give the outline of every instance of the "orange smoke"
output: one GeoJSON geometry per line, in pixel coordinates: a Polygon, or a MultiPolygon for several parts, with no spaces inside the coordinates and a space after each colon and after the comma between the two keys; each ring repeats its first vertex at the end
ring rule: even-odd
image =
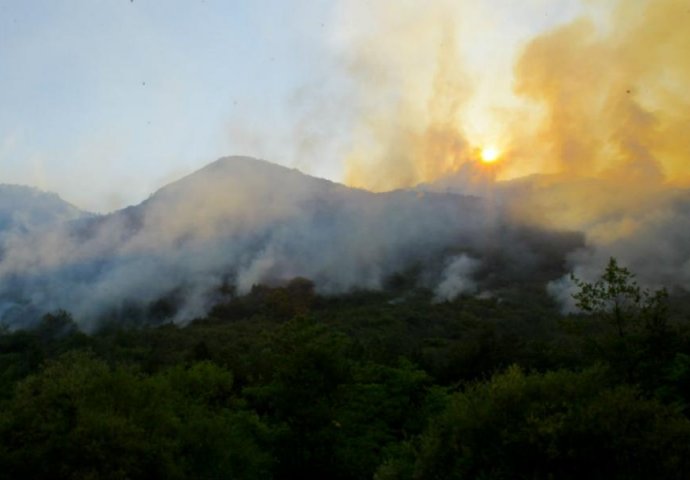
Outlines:
{"type": "MultiPolygon", "coordinates": [[[[492,143],[500,142],[501,160],[495,167],[500,178],[512,178],[532,173],[560,173],[636,183],[664,183],[685,184],[690,181],[690,88],[690,28],[690,6],[682,0],[611,1],[606,13],[593,18],[582,18],[531,39],[514,60],[513,102],[509,105],[487,104],[484,112],[472,113],[494,118],[494,131],[485,133],[492,143]]],[[[404,49],[393,50],[397,62],[410,68],[397,68],[391,78],[379,81],[373,91],[367,89],[369,70],[360,68],[356,76],[366,101],[362,102],[359,125],[351,155],[346,160],[346,183],[375,190],[407,187],[455,172],[465,163],[476,161],[485,139],[470,138],[473,120],[468,113],[476,88],[494,73],[489,69],[480,77],[468,75],[458,48],[455,16],[460,12],[446,7],[432,17],[406,12],[408,18],[417,20],[417,28],[387,33],[387,45],[395,44],[396,35],[405,38],[404,45],[417,45],[416,56],[406,66],[404,49]],[[394,100],[384,100],[391,89],[395,90],[394,100]]],[[[365,42],[378,70],[386,71],[387,56],[377,49],[376,37],[365,42]]],[[[507,98],[506,92],[496,92],[496,98],[507,98]]]]}
{"type": "MultiPolygon", "coordinates": [[[[410,99],[404,91],[390,108],[379,111],[366,111],[363,122],[364,134],[368,136],[373,148],[354,151],[348,159],[346,166],[346,184],[379,191],[414,185],[420,182],[436,178],[440,175],[457,170],[468,158],[468,144],[459,128],[458,116],[469,90],[459,65],[456,61],[457,53],[453,30],[447,25],[436,47],[437,53],[433,74],[430,79],[430,96],[421,103],[423,108],[419,109],[415,99],[410,99]]],[[[405,84],[401,88],[414,88],[405,84]]]]}
{"type": "Polygon", "coordinates": [[[690,119],[690,94],[687,88],[690,77],[690,55],[686,54],[690,41],[690,29],[685,28],[690,16],[686,2],[675,0],[655,0],[644,2],[622,2],[614,12],[610,29],[601,32],[588,20],[580,20],[533,40],[526,48],[516,67],[516,92],[542,104],[546,110],[536,142],[549,148],[548,155],[559,171],[583,175],[650,181],[679,177],[688,174],[687,154],[690,150],[689,137],[681,132],[690,119]]]}

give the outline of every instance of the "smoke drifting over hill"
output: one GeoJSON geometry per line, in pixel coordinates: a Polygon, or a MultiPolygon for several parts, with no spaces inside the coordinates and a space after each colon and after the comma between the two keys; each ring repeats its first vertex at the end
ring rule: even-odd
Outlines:
{"type": "Polygon", "coordinates": [[[350,188],[258,160],[230,156],[158,191],[142,204],[104,216],[88,216],[21,231],[6,230],[1,237],[0,294],[2,323],[15,327],[34,321],[43,313],[61,308],[70,310],[85,329],[93,327],[104,319],[120,319],[149,307],[163,298],[173,299],[177,307],[165,318],[182,323],[203,314],[221,298],[220,285],[232,284],[241,295],[258,283],[280,284],[299,276],[312,279],[321,293],[340,293],[358,289],[381,289],[396,274],[414,271],[417,284],[434,290],[437,302],[526,282],[549,284],[552,293],[567,304],[570,285],[558,279],[571,269],[584,278],[592,278],[611,254],[640,274],[642,283],[672,285],[690,289],[689,192],[662,189],[639,193],[638,203],[631,203],[631,196],[619,200],[618,190],[602,179],[577,182],[559,177],[534,177],[508,182],[493,182],[466,167],[451,177],[413,189],[379,194],[350,188]],[[584,188],[608,207],[595,214],[576,200],[584,188]],[[567,230],[578,225],[585,237],[567,230]],[[474,189],[475,196],[456,193],[474,189]]]}
{"type": "Polygon", "coordinates": [[[182,322],[203,314],[218,298],[218,287],[226,282],[235,285],[239,293],[246,293],[255,284],[284,282],[298,276],[311,278],[320,292],[335,293],[364,288],[380,289],[392,275],[416,268],[421,284],[437,289],[445,300],[470,290],[475,275],[503,273],[511,278],[527,277],[535,271],[556,265],[556,272],[564,254],[578,244],[578,237],[518,226],[484,200],[469,196],[402,191],[378,194],[348,188],[261,161],[240,157],[223,159],[182,180],[165,187],[142,204],[105,216],[82,219],[32,233],[5,236],[0,267],[0,286],[5,323],[25,322],[31,315],[60,308],[69,309],[86,328],[101,318],[122,316],[134,305],[145,307],[165,296],[178,296],[181,304],[173,319],[182,322]],[[481,259],[501,257],[506,266],[479,273],[481,259]],[[464,253],[473,259],[459,261],[453,256],[464,253]],[[555,245],[548,253],[540,250],[548,243],[555,245]]]}
{"type": "Polygon", "coordinates": [[[689,12],[683,1],[667,0],[605,3],[607,15],[596,20],[581,18],[528,41],[513,60],[513,92],[496,104],[476,98],[484,90],[462,48],[475,27],[461,20],[477,2],[440,1],[430,5],[384,1],[362,11],[346,2],[343,25],[363,25],[340,35],[344,64],[354,97],[338,104],[350,110],[318,118],[322,131],[337,131],[346,119],[355,118],[350,152],[345,161],[346,183],[353,189],[241,156],[223,159],[155,193],[144,203],[106,216],[90,217],[69,210],[49,227],[17,220],[0,235],[0,318],[14,327],[51,309],[68,308],[86,328],[102,317],[125,315],[132,305],[146,306],[165,296],[181,299],[172,320],[185,321],[202,314],[218,297],[218,285],[231,283],[243,294],[259,282],[280,283],[300,275],[312,279],[321,292],[334,293],[360,288],[382,288],[393,274],[415,270],[420,284],[434,290],[439,300],[525,280],[549,283],[551,292],[567,305],[571,286],[563,276],[568,270],[590,280],[611,255],[638,274],[642,283],[690,289],[690,173],[688,166],[690,105],[690,58],[685,51],[690,43],[689,12]],[[495,164],[482,163],[480,150],[489,145],[501,152],[495,164]]]}
{"type": "MultiPolygon", "coordinates": [[[[570,255],[570,267],[578,274],[590,279],[612,254],[636,271],[644,283],[690,287],[690,230],[687,225],[690,138],[685,131],[690,120],[690,58],[687,54],[690,32],[686,25],[690,15],[686,2],[673,0],[599,2],[596,17],[576,19],[526,42],[513,59],[512,92],[501,91],[485,73],[478,77],[465,47],[486,23],[467,24],[463,18],[478,18],[469,2],[435,2],[433,9],[409,4],[397,9],[380,9],[381,16],[351,36],[346,51],[359,97],[359,135],[347,164],[348,184],[376,190],[410,187],[425,181],[424,189],[480,194],[502,205],[515,221],[550,228],[580,231],[586,235],[587,247],[570,255]],[[500,148],[500,160],[489,166],[480,163],[480,149],[487,144],[500,148]],[[481,98],[488,82],[493,98],[481,98]]],[[[566,290],[551,289],[566,300],[567,281],[560,283],[566,290]]],[[[489,51],[483,60],[492,66],[495,55],[489,51]]]]}

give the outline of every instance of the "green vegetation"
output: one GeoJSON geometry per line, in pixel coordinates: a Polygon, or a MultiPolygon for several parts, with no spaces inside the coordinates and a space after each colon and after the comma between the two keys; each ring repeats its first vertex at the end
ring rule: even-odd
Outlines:
{"type": "Polygon", "coordinates": [[[282,288],[257,287],[249,294],[218,305],[205,317],[186,326],[126,327],[110,324],[89,336],[79,331],[66,311],[47,315],[36,330],[0,333],[0,479],[176,479],[261,478],[396,479],[682,479],[690,469],[690,331],[677,296],[641,290],[630,273],[612,260],[597,283],[575,280],[579,290],[575,298],[583,314],[565,316],[537,284],[499,291],[494,298],[463,297],[448,303],[433,304],[431,292],[395,287],[386,292],[356,292],[340,297],[318,297],[309,281],[299,278],[282,288]]]}

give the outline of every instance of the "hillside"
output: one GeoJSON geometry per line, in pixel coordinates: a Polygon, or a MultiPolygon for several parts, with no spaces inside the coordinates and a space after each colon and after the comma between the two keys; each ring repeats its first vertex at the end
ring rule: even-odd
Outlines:
{"type": "MultiPolygon", "coordinates": [[[[615,287],[627,290],[622,334],[606,306],[587,314],[564,316],[543,289],[521,283],[493,298],[461,295],[451,302],[435,302],[432,291],[397,284],[383,292],[360,291],[342,295],[318,295],[309,281],[298,278],[281,287],[255,286],[248,294],[232,296],[218,303],[207,315],[183,327],[168,323],[154,327],[111,321],[89,335],[80,332],[67,312],[46,315],[35,329],[0,333],[0,479],[130,478],[135,479],[265,479],[324,478],[345,480],[454,478],[617,479],[686,479],[690,452],[690,357],[690,332],[686,315],[660,293],[644,296],[618,266],[610,268],[615,287]]],[[[160,302],[151,313],[165,314],[166,302],[160,302]]]]}
{"type": "Polygon", "coordinates": [[[0,184],[0,233],[9,231],[16,232],[25,232],[37,228],[53,225],[62,222],[84,217],[88,214],[82,211],[61,199],[57,194],[44,192],[34,188],[15,185],[0,184]]]}
{"type": "Polygon", "coordinates": [[[230,283],[241,295],[257,284],[280,284],[298,276],[311,279],[320,293],[341,293],[356,289],[381,289],[393,275],[415,270],[417,283],[432,289],[439,287],[448,299],[460,293],[528,277],[545,282],[562,276],[565,254],[582,244],[580,237],[520,225],[480,198],[456,194],[401,191],[377,194],[350,188],[269,163],[245,157],[227,157],[159,190],[143,203],[106,215],[63,224],[37,234],[28,233],[12,245],[0,266],[0,299],[13,306],[15,326],[38,313],[67,307],[83,327],[92,328],[102,317],[118,316],[172,295],[181,299],[171,318],[182,323],[207,312],[218,299],[218,286],[230,283]],[[16,310],[28,312],[25,320],[16,310]]]}

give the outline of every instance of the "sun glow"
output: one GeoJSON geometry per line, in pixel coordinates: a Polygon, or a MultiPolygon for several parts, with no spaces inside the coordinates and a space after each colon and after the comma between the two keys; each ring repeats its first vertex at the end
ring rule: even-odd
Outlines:
{"type": "Polygon", "coordinates": [[[500,151],[494,146],[486,146],[481,149],[480,155],[482,162],[487,163],[492,163],[499,159],[500,151]]]}

